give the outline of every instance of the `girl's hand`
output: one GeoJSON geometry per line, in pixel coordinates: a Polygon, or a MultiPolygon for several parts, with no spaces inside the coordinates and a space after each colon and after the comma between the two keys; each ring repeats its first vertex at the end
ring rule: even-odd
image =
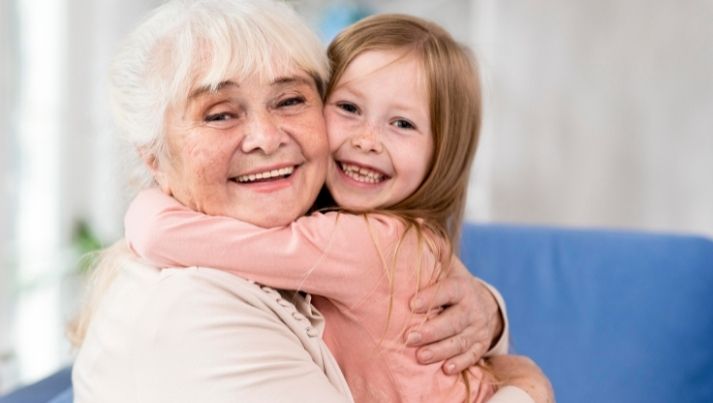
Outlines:
{"type": "Polygon", "coordinates": [[[442,370],[447,374],[455,374],[477,363],[499,338],[503,329],[503,321],[497,301],[484,284],[472,276],[459,259],[454,258],[452,269],[448,277],[418,292],[411,300],[411,308],[414,313],[425,313],[429,308],[444,307],[441,313],[418,328],[406,332],[406,345],[419,347],[416,354],[417,361],[422,364],[428,364],[445,360],[442,370]]]}

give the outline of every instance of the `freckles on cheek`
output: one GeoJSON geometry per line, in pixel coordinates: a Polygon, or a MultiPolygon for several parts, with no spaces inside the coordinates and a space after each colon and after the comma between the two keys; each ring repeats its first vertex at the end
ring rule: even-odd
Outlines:
{"type": "Polygon", "coordinates": [[[336,151],[339,147],[342,142],[340,134],[339,136],[340,131],[337,126],[333,126],[327,125],[326,130],[325,136],[326,138],[327,146],[330,152],[336,151]]]}
{"type": "Polygon", "coordinates": [[[359,124],[356,122],[336,122],[327,125],[327,133],[331,149],[335,150],[348,140],[352,136],[359,132],[360,128],[359,124]]]}
{"type": "Polygon", "coordinates": [[[324,122],[320,120],[321,121],[306,122],[297,126],[295,125],[288,129],[293,133],[299,134],[298,140],[302,145],[302,151],[307,157],[318,158],[326,158],[330,151],[330,146],[326,129],[324,122]]]}
{"type": "Polygon", "coordinates": [[[186,166],[200,183],[208,184],[207,181],[220,175],[224,164],[221,164],[222,155],[216,150],[209,148],[194,145],[192,146],[187,146],[185,154],[187,159],[186,166]]]}

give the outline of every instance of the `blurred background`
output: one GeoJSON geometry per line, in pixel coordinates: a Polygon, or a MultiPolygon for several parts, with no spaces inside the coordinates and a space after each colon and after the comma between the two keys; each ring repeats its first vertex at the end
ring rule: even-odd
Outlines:
{"type": "MultiPolygon", "coordinates": [[[[440,23],[475,51],[480,61],[486,97],[484,129],[470,190],[468,220],[582,227],[598,227],[701,234],[713,238],[713,2],[709,0],[627,0],[536,0],[324,1],[291,1],[327,43],[342,26],[373,12],[401,12],[422,16],[440,23]]],[[[45,376],[71,361],[72,354],[63,329],[79,302],[84,253],[109,244],[121,237],[123,211],[132,194],[122,157],[128,149],[116,139],[106,104],[106,71],[117,44],[147,10],[161,2],[154,0],[0,0],[0,392],[45,376]]]]}

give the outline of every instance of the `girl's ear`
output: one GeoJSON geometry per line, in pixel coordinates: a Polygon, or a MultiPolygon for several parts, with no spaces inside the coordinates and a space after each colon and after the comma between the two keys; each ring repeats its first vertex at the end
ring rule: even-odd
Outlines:
{"type": "Polygon", "coordinates": [[[165,172],[167,168],[166,166],[160,166],[159,161],[160,160],[155,151],[146,146],[141,146],[136,149],[144,163],[151,173],[159,188],[166,194],[171,195],[172,193],[168,184],[167,176],[165,172]]]}

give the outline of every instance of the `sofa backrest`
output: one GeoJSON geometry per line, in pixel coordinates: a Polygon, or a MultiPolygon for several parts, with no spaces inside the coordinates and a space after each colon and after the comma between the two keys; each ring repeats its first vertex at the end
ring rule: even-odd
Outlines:
{"type": "Polygon", "coordinates": [[[511,326],[511,351],[535,359],[552,381],[558,402],[713,402],[713,242],[703,237],[599,230],[583,230],[497,225],[468,225],[464,229],[460,256],[473,273],[497,287],[506,299],[511,326]]]}

